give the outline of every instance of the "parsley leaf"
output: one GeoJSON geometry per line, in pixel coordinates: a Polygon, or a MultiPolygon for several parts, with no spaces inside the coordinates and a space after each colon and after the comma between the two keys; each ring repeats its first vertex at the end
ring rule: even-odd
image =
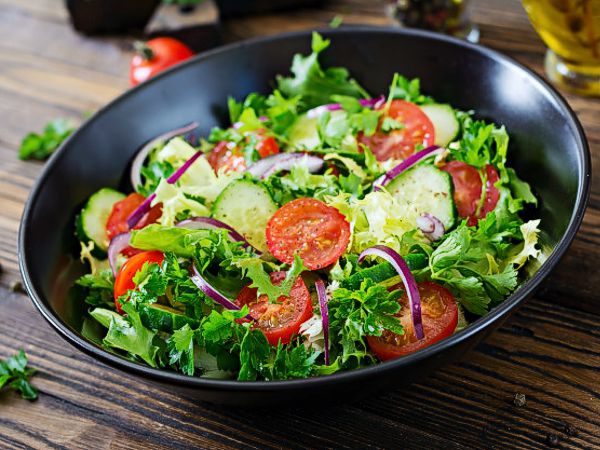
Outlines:
{"type": "Polygon", "coordinates": [[[167,342],[169,354],[169,365],[178,367],[185,375],[193,376],[195,371],[194,356],[194,337],[195,331],[187,324],[182,327],[181,329],[175,330],[167,342]]]}
{"type": "Polygon", "coordinates": [[[298,276],[303,272],[307,270],[301,258],[296,254],[293,262],[290,268],[287,272],[284,280],[277,284],[273,283],[269,274],[264,267],[265,261],[259,258],[242,258],[234,260],[233,264],[242,269],[244,276],[250,278],[252,282],[249,287],[258,288],[258,295],[267,295],[270,302],[275,303],[280,296],[289,296],[292,287],[298,276]]]}
{"type": "Polygon", "coordinates": [[[114,278],[111,269],[106,269],[100,271],[95,274],[86,274],[75,281],[76,285],[84,287],[85,293],[84,301],[88,304],[94,306],[114,306],[114,299],[113,295],[114,287],[114,278]]]}
{"type": "MultiPolygon", "coordinates": [[[[525,227],[517,216],[511,215],[506,207],[501,202],[495,211],[479,221],[477,227],[468,227],[464,222],[456,229],[446,235],[440,244],[431,254],[429,261],[429,270],[431,279],[445,284],[454,292],[456,299],[466,310],[478,315],[484,315],[490,307],[499,303],[517,287],[517,267],[530,257],[537,257],[540,253],[535,247],[537,240],[537,230],[536,223],[531,224],[529,228],[525,227]],[[527,237],[528,247],[520,259],[511,257],[524,247],[524,236],[523,229],[527,230],[532,228],[527,237]]],[[[508,202],[508,198],[504,195],[504,203],[508,202]]]]}
{"type": "Polygon", "coordinates": [[[339,67],[322,68],[318,60],[320,53],[330,46],[330,41],[321,37],[318,33],[313,32],[312,39],[312,53],[307,56],[298,54],[294,56],[291,71],[293,76],[289,77],[277,76],[277,82],[279,91],[288,98],[300,96],[303,110],[307,110],[323,104],[329,103],[331,96],[336,94],[350,96],[358,98],[368,97],[368,93],[354,80],[350,78],[348,69],[339,67]]]}
{"type": "Polygon", "coordinates": [[[38,395],[37,389],[29,383],[29,378],[35,373],[34,369],[28,367],[28,362],[27,357],[22,349],[17,354],[0,361],[0,390],[7,387],[19,392],[22,398],[28,400],[32,401],[37,399],[38,395]]]}
{"type": "Polygon", "coordinates": [[[405,77],[395,73],[389,89],[388,102],[394,99],[400,99],[419,104],[425,104],[434,102],[432,98],[421,94],[420,89],[420,81],[417,77],[411,80],[405,77]]]}
{"type": "Polygon", "coordinates": [[[384,133],[388,133],[394,130],[399,130],[405,128],[404,124],[391,117],[387,116],[385,117],[384,117],[382,122],[381,129],[384,133]]]}
{"type": "Polygon", "coordinates": [[[238,376],[238,380],[243,381],[247,381],[256,380],[258,375],[263,371],[263,364],[268,358],[271,352],[271,348],[264,334],[259,330],[248,327],[244,336],[240,344],[240,368],[238,376]]]}
{"type": "Polygon", "coordinates": [[[48,158],[60,145],[76,128],[74,124],[68,119],[61,118],[49,121],[41,134],[31,132],[24,137],[19,148],[19,158],[23,160],[31,159],[44,160],[48,158]]]}
{"type": "Polygon", "coordinates": [[[358,290],[352,290],[341,288],[335,290],[328,304],[331,321],[331,335],[340,335],[342,363],[346,363],[353,356],[359,363],[366,358],[370,363],[374,360],[367,350],[364,339],[365,336],[380,336],[385,329],[398,334],[403,334],[403,329],[398,319],[393,316],[400,310],[399,297],[400,291],[388,292],[386,287],[376,284],[371,279],[364,279],[358,290]]]}

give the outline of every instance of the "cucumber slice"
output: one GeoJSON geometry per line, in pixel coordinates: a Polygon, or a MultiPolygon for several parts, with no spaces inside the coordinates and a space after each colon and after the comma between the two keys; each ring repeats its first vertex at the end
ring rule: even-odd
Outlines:
{"type": "Polygon", "coordinates": [[[267,251],[265,232],[267,223],[271,217],[278,209],[269,192],[263,185],[258,182],[246,179],[232,181],[215,200],[212,213],[213,217],[226,223],[244,236],[252,246],[262,251],[267,251]]]}
{"type": "Polygon", "coordinates": [[[421,106],[422,111],[428,116],[434,126],[435,136],[435,144],[439,146],[445,147],[457,136],[459,129],[459,123],[452,107],[445,104],[430,104],[421,106]]]}
{"type": "Polygon", "coordinates": [[[407,202],[413,206],[411,214],[415,216],[406,218],[414,222],[416,227],[416,219],[424,213],[428,213],[438,218],[443,224],[446,231],[454,226],[457,214],[453,196],[453,187],[451,177],[447,172],[442,171],[433,165],[426,164],[416,166],[402,173],[390,182],[386,187],[389,192],[403,202],[407,202]]]}
{"type": "Polygon", "coordinates": [[[108,249],[109,241],[106,230],[106,224],[114,204],[119,201],[125,198],[125,195],[115,190],[108,188],[103,188],[98,191],[89,198],[77,219],[77,233],[79,238],[84,242],[93,241],[95,248],[104,252],[108,249]]]}
{"type": "MultiPolygon", "coordinates": [[[[384,262],[371,267],[359,271],[341,282],[341,287],[346,289],[355,290],[359,289],[363,280],[368,278],[378,284],[384,282],[384,281],[398,276],[398,274],[391,264],[384,262]]],[[[427,264],[427,258],[424,254],[418,253],[411,253],[403,257],[410,270],[416,270],[424,268],[427,264]]]]}
{"type": "Polygon", "coordinates": [[[154,304],[141,305],[139,311],[142,324],[146,327],[153,330],[157,330],[170,333],[181,328],[187,324],[194,329],[199,325],[199,321],[196,320],[173,308],[163,305],[154,303],[154,304]]]}

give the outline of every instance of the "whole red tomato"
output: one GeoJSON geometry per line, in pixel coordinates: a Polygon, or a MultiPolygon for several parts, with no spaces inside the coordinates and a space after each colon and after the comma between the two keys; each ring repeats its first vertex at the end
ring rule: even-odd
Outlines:
{"type": "Polygon", "coordinates": [[[167,68],[185,60],[193,56],[192,50],[178,40],[168,37],[159,37],[148,41],[145,43],[136,43],[136,53],[133,57],[130,64],[130,82],[132,86],[136,85],[147,80],[167,68]]]}

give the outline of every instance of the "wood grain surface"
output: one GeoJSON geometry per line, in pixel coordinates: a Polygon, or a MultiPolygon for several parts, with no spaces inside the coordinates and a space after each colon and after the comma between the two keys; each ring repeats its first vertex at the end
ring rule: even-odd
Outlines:
{"type": "MultiPolygon", "coordinates": [[[[39,373],[32,381],[40,390],[40,400],[31,404],[8,392],[0,394],[0,448],[71,448],[94,449],[117,448],[425,448],[600,448],[600,177],[594,178],[590,203],[583,226],[566,256],[538,294],[459,364],[448,367],[408,389],[385,392],[356,404],[321,407],[315,398],[315,408],[272,411],[249,411],[203,404],[159,390],[141,380],[101,365],[61,340],[18,289],[17,234],[20,216],[29,190],[42,167],[40,163],[18,161],[16,153],[21,137],[31,130],[40,130],[48,120],[63,115],[80,121],[82,112],[95,110],[127,89],[130,38],[90,38],[78,35],[68,25],[66,12],[59,0],[0,0],[0,265],[0,357],[5,357],[23,346],[39,373]],[[526,394],[527,404],[518,408],[512,400],[516,393],[526,394]]],[[[230,20],[222,25],[227,41],[291,30],[326,26],[335,14],[342,14],[346,23],[387,24],[382,1],[331,0],[321,8],[230,20]]],[[[482,32],[482,43],[507,54],[542,74],[544,46],[530,26],[520,4],[513,0],[478,0],[473,15],[482,32]]],[[[591,148],[594,167],[600,167],[600,101],[564,94],[584,125],[591,148]]]]}

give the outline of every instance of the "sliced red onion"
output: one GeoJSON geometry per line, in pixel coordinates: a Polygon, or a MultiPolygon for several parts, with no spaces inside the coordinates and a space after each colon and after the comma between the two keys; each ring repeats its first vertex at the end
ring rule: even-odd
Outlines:
{"type": "Polygon", "coordinates": [[[200,124],[193,122],[188,125],[165,133],[153,139],[143,146],[141,150],[136,154],[131,167],[130,176],[131,184],[135,190],[142,184],[141,177],[141,168],[149,153],[153,149],[160,143],[190,132],[197,128],[200,124]]]}
{"type": "MultiPolygon", "coordinates": [[[[133,211],[127,219],[127,223],[130,229],[132,228],[140,221],[144,214],[150,210],[152,201],[156,198],[156,193],[153,193],[137,208],[133,211]]],[[[166,180],[170,184],[174,184],[187,170],[202,154],[202,152],[198,151],[191,157],[166,180]]]]}
{"type": "Polygon", "coordinates": [[[233,228],[227,224],[216,219],[208,217],[193,217],[179,222],[174,226],[190,229],[223,229],[227,230],[231,239],[236,242],[242,242],[245,247],[252,248],[256,254],[260,255],[263,253],[256,249],[239,233],[233,228]]]}
{"type": "Polygon", "coordinates": [[[126,248],[129,246],[131,235],[131,233],[127,232],[126,233],[122,233],[116,236],[111,240],[107,251],[109,264],[111,269],[115,277],[118,271],[117,262],[119,254],[126,248]]]}
{"type": "Polygon", "coordinates": [[[328,303],[326,291],[324,283],[321,279],[317,279],[315,283],[316,290],[319,302],[320,309],[322,321],[323,334],[324,338],[324,351],[325,365],[330,365],[329,348],[329,320],[328,303]]]}
{"type": "Polygon", "coordinates": [[[403,258],[394,250],[386,246],[380,245],[376,245],[365,250],[359,256],[358,263],[362,262],[366,256],[371,255],[381,257],[391,264],[397,272],[401,278],[408,297],[415,336],[420,340],[424,338],[424,334],[422,322],[420,294],[415,280],[409,268],[403,258]]]}
{"type": "Polygon", "coordinates": [[[280,171],[289,170],[301,161],[305,161],[307,165],[309,172],[313,173],[318,171],[323,167],[324,161],[319,157],[302,153],[280,153],[262,159],[256,162],[247,169],[247,172],[256,177],[263,179],[268,177],[280,171]]]}
{"type": "Polygon", "coordinates": [[[436,217],[428,213],[424,213],[424,214],[417,218],[416,221],[417,225],[426,237],[433,242],[439,240],[445,233],[445,228],[442,222],[436,217]]]}
{"type": "Polygon", "coordinates": [[[377,191],[387,184],[404,171],[412,167],[424,159],[430,156],[442,153],[444,149],[435,145],[433,145],[410,156],[379,178],[374,183],[374,190],[377,191]]]}
{"type": "MultiPolygon", "coordinates": [[[[225,308],[231,310],[240,310],[241,308],[219,292],[209,284],[196,268],[195,265],[192,265],[192,273],[190,277],[192,281],[202,292],[213,300],[217,303],[221,305],[225,308]]],[[[250,320],[254,320],[249,314],[245,317],[250,320]]]]}
{"type": "MultiPolygon", "coordinates": [[[[316,107],[306,112],[308,118],[313,118],[318,117],[326,111],[336,111],[342,109],[342,105],[339,103],[334,103],[330,104],[327,104],[316,107]]],[[[382,95],[378,97],[371,99],[360,99],[359,102],[364,108],[370,107],[374,109],[378,109],[382,105],[385,103],[385,97],[382,95]]]]}

